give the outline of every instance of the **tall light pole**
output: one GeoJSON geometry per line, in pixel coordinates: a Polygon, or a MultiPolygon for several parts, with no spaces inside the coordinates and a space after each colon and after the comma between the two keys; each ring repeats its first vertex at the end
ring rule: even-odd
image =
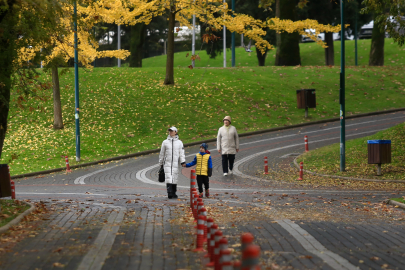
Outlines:
{"type": "Polygon", "coordinates": [[[345,4],[345,0],[341,0],[341,61],[340,84],[340,122],[341,126],[340,135],[340,171],[345,171],[345,18],[344,14],[345,4]]]}
{"type": "MultiPolygon", "coordinates": [[[[235,32],[232,32],[232,46],[231,44],[232,48],[232,67],[235,67],[235,32]]],[[[232,0],[232,10],[234,13],[235,9],[235,0],[232,0]]],[[[233,13],[232,16],[233,17],[234,17],[233,13]]]]}
{"type": "MultiPolygon", "coordinates": [[[[118,37],[117,35],[118,44],[117,49],[120,50],[121,48],[121,29],[119,24],[118,27],[118,37]]],[[[118,58],[118,67],[121,67],[121,60],[122,59],[118,58]]]]}
{"type": "Polygon", "coordinates": [[[79,107],[79,86],[78,65],[78,53],[77,32],[77,0],[75,0],[74,3],[74,63],[75,85],[75,113],[76,135],[76,161],[80,161],[80,121],[79,116],[80,112],[79,107]]]}
{"type": "Polygon", "coordinates": [[[357,25],[358,15],[357,10],[356,8],[355,27],[355,66],[358,66],[358,51],[357,42],[358,36],[357,29],[357,25]]]}
{"type": "MultiPolygon", "coordinates": [[[[223,29],[223,67],[226,67],[226,27],[224,24],[223,29]]],[[[225,9],[225,0],[223,0],[224,7],[225,9]]]]}
{"type": "MultiPolygon", "coordinates": [[[[192,56],[196,55],[195,54],[195,29],[196,17],[194,13],[193,18],[193,22],[192,39],[192,56]]],[[[192,64],[193,69],[195,66],[195,60],[193,57],[192,64]]]]}

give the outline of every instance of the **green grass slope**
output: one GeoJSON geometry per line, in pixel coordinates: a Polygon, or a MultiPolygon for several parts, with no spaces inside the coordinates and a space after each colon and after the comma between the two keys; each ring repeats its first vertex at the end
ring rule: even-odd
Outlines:
{"type": "Polygon", "coordinates": [[[346,141],[346,172],[340,172],[340,144],[338,143],[308,152],[301,156],[297,161],[303,161],[306,169],[323,174],[347,176],[366,179],[388,179],[405,180],[405,123],[402,124],[367,137],[346,141]],[[373,164],[368,164],[367,140],[391,140],[391,155],[392,159],[390,164],[382,164],[382,176],[377,176],[377,165],[373,164]]]}
{"type": "MultiPolygon", "coordinates": [[[[151,68],[96,68],[92,70],[80,69],[81,149],[82,163],[120,155],[158,148],[167,135],[166,129],[173,125],[179,128],[180,137],[184,143],[215,137],[225,115],[232,116],[234,124],[240,133],[295,124],[309,121],[337,117],[339,110],[338,96],[339,88],[339,67],[279,67],[205,68],[197,69],[175,68],[176,86],[163,86],[165,69],[161,67],[151,68]],[[296,89],[316,88],[318,108],[309,110],[309,119],[304,119],[304,110],[296,109],[296,89]]],[[[72,69],[61,77],[61,92],[65,129],[53,131],[53,104],[51,91],[43,92],[24,103],[26,109],[21,109],[16,106],[17,93],[12,92],[8,131],[0,163],[9,163],[12,175],[60,167],[65,167],[62,155],[69,155],[71,165],[76,164],[75,157],[74,80],[74,73],[72,69]]],[[[401,107],[405,105],[405,93],[404,66],[373,67],[349,67],[346,71],[347,98],[346,107],[348,115],[401,107]]],[[[50,80],[49,75],[44,74],[45,79],[50,80]]]]}
{"type": "MultiPolygon", "coordinates": [[[[300,53],[302,66],[325,66],[324,53],[324,49],[315,43],[300,43],[300,53]]],[[[405,47],[400,47],[390,39],[386,39],[384,52],[385,54],[385,66],[401,66],[405,64],[405,47]]],[[[236,66],[247,66],[254,67],[258,65],[255,47],[252,47],[253,52],[248,53],[242,48],[236,48],[236,66]]],[[[196,67],[223,67],[223,54],[219,55],[214,59],[210,59],[203,46],[203,50],[197,51],[202,61],[196,61],[196,67]]],[[[371,40],[369,39],[358,40],[358,66],[368,65],[371,40]]],[[[345,42],[346,50],[346,66],[355,66],[355,40],[349,40],[345,42]]],[[[143,59],[143,67],[165,67],[166,63],[166,57],[165,55],[143,59]]],[[[175,53],[174,66],[186,67],[191,64],[190,57],[186,57],[187,54],[191,55],[191,51],[175,53]]],[[[335,65],[340,65],[340,55],[341,45],[340,41],[334,41],[335,57],[335,65]]],[[[266,62],[266,66],[274,66],[276,49],[268,52],[266,62]]],[[[231,52],[228,48],[227,53],[227,67],[231,67],[231,52]]]]}

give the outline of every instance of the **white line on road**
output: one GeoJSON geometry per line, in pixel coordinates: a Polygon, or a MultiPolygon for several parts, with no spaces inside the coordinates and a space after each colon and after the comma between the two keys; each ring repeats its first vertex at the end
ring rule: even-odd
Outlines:
{"type": "Polygon", "coordinates": [[[107,194],[95,194],[77,193],[40,193],[22,192],[16,192],[17,195],[71,195],[88,196],[111,196],[107,194]]]}
{"type": "Polygon", "coordinates": [[[98,170],[94,172],[84,175],[75,179],[74,184],[85,184],[84,180],[88,177],[99,173],[110,169],[114,168],[116,167],[113,167],[109,168],[98,170]]]}
{"type": "Polygon", "coordinates": [[[120,228],[120,224],[123,220],[126,208],[121,206],[111,206],[100,204],[96,204],[106,207],[119,208],[118,212],[114,210],[110,215],[107,222],[100,231],[91,248],[83,258],[80,264],[77,269],[80,270],[100,270],[104,264],[107,257],[116,238],[116,234],[120,228]]]}

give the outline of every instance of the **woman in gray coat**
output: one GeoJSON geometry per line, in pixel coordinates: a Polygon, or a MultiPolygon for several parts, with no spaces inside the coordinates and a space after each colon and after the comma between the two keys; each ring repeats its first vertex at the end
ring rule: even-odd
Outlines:
{"type": "Polygon", "coordinates": [[[177,187],[178,176],[180,165],[178,163],[185,164],[185,159],[184,146],[177,133],[177,128],[174,126],[168,129],[169,133],[167,139],[163,141],[159,157],[159,164],[163,167],[165,175],[165,180],[167,188],[168,198],[170,199],[179,197],[176,195],[177,187]]]}
{"type": "Polygon", "coordinates": [[[231,116],[227,116],[223,119],[224,125],[218,130],[217,141],[217,149],[220,154],[222,154],[222,161],[223,173],[225,177],[229,174],[227,173],[232,174],[233,167],[236,153],[239,151],[239,139],[237,131],[235,127],[231,125],[231,116]],[[229,164],[229,172],[228,169],[228,162],[229,164]]]}

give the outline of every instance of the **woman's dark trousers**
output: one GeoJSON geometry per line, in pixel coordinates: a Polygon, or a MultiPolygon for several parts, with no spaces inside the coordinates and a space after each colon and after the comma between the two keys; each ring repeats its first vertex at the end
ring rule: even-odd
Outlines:
{"type": "Polygon", "coordinates": [[[229,167],[230,170],[233,170],[233,167],[235,158],[235,154],[224,154],[226,155],[222,155],[222,163],[223,173],[228,173],[228,168],[229,167]],[[229,166],[228,166],[228,162],[229,162],[229,166]]]}

